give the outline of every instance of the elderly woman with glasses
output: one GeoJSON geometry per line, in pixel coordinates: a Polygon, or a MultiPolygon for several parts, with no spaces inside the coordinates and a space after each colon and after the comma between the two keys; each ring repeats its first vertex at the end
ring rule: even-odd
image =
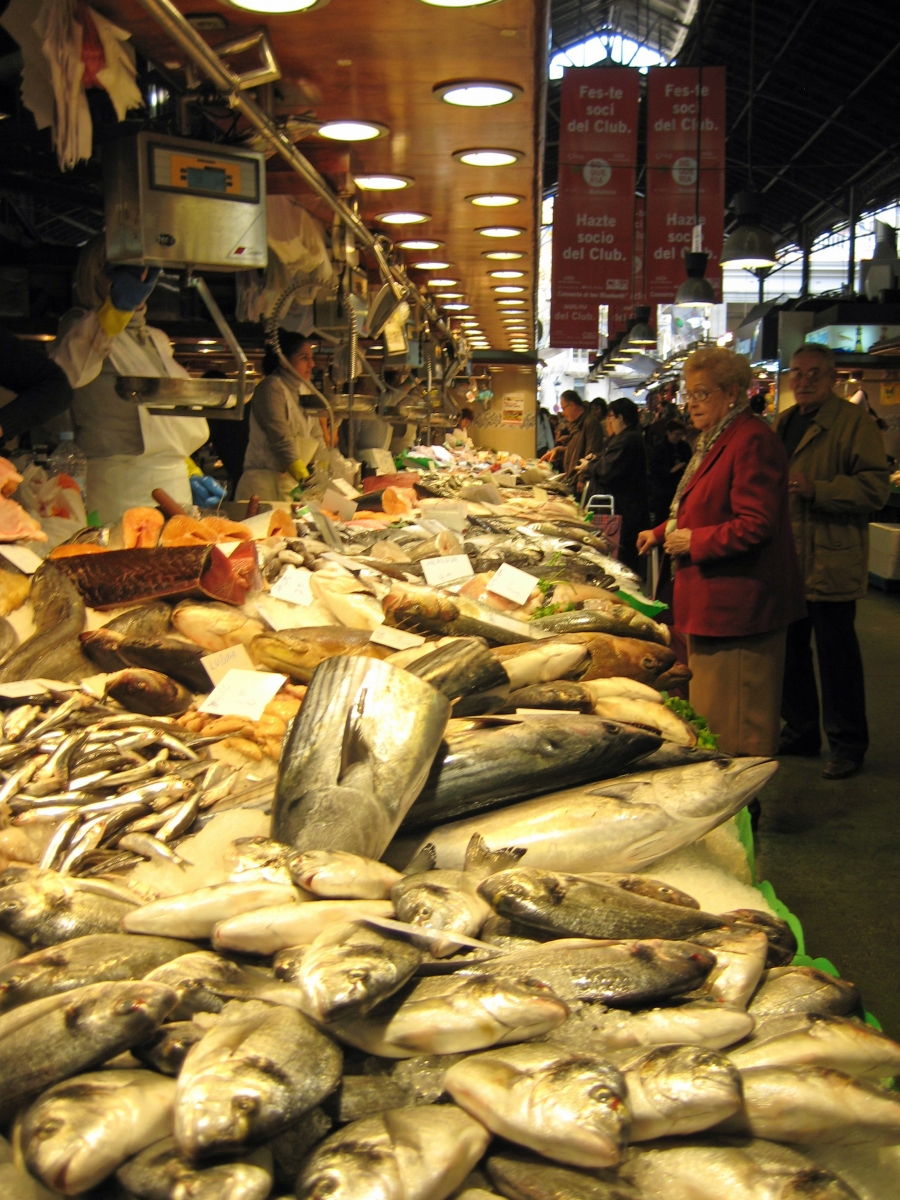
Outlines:
{"type": "Polygon", "coordinates": [[[684,375],[689,417],[700,433],[695,450],[680,480],[667,521],[638,535],[638,550],[645,554],[660,543],[669,557],[674,575],[673,623],[686,639],[691,672],[690,701],[720,737],[720,749],[731,755],[772,755],[777,753],[787,625],[804,614],[803,591],[788,513],[788,459],[776,434],[749,409],[747,391],[751,376],[748,360],[722,347],[697,350],[685,363],[684,375]]]}

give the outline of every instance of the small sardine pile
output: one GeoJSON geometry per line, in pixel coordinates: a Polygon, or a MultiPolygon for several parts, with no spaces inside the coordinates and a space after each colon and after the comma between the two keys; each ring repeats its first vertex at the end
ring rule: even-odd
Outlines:
{"type": "MultiPolygon", "coordinates": [[[[0,1200],[457,1200],[896,1200],[898,1188],[859,1184],[853,1171],[900,1146],[900,1046],[866,1023],[856,987],[796,960],[795,936],[777,916],[677,888],[661,864],[735,817],[776,771],[770,758],[728,759],[697,744],[697,731],[664,705],[660,690],[685,680],[665,630],[614,594],[633,583],[568,500],[505,486],[501,500],[471,501],[465,534],[418,525],[430,502],[386,487],[380,511],[337,527],[342,552],[294,531],[283,513],[256,547],[260,592],[243,607],[174,592],[161,574],[149,577],[147,602],[86,633],[81,610],[59,631],[75,585],[51,565],[34,576],[36,634],[11,657],[6,681],[42,679],[5,693],[0,746],[0,1134],[0,1200]],[[204,656],[243,646],[258,669],[289,678],[258,720],[201,710],[204,656]],[[477,573],[455,590],[425,587],[422,560],[466,552],[477,573]],[[503,561],[535,574],[535,591],[524,605],[502,600],[488,585],[503,561]],[[108,674],[99,691],[88,676],[93,666],[108,674]],[[297,584],[304,603],[280,599],[297,584]]],[[[430,477],[434,505],[495,484],[430,477]]],[[[158,522],[161,547],[176,535],[158,522]]]]}

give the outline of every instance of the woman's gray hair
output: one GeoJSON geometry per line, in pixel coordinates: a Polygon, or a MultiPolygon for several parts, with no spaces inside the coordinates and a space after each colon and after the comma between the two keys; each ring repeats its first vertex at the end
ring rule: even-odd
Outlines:
{"type": "Polygon", "coordinates": [[[745,393],[751,382],[752,374],[749,359],[724,347],[712,346],[695,351],[687,359],[683,368],[684,375],[700,371],[708,371],[718,386],[725,392],[736,386],[740,395],[745,393]]]}

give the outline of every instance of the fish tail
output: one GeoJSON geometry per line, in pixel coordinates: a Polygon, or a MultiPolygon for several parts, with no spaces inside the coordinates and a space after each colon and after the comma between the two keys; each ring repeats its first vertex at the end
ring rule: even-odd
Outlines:
{"type": "Polygon", "coordinates": [[[485,877],[515,866],[526,853],[526,848],[516,847],[506,847],[491,851],[482,835],[475,833],[471,837],[467,847],[465,859],[465,870],[485,877]]]}

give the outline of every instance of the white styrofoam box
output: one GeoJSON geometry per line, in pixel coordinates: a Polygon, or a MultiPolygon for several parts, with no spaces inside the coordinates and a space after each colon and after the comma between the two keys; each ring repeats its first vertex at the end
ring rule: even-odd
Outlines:
{"type": "Polygon", "coordinates": [[[888,579],[900,579],[900,525],[877,523],[869,523],[869,571],[880,577],[888,579]]]}

